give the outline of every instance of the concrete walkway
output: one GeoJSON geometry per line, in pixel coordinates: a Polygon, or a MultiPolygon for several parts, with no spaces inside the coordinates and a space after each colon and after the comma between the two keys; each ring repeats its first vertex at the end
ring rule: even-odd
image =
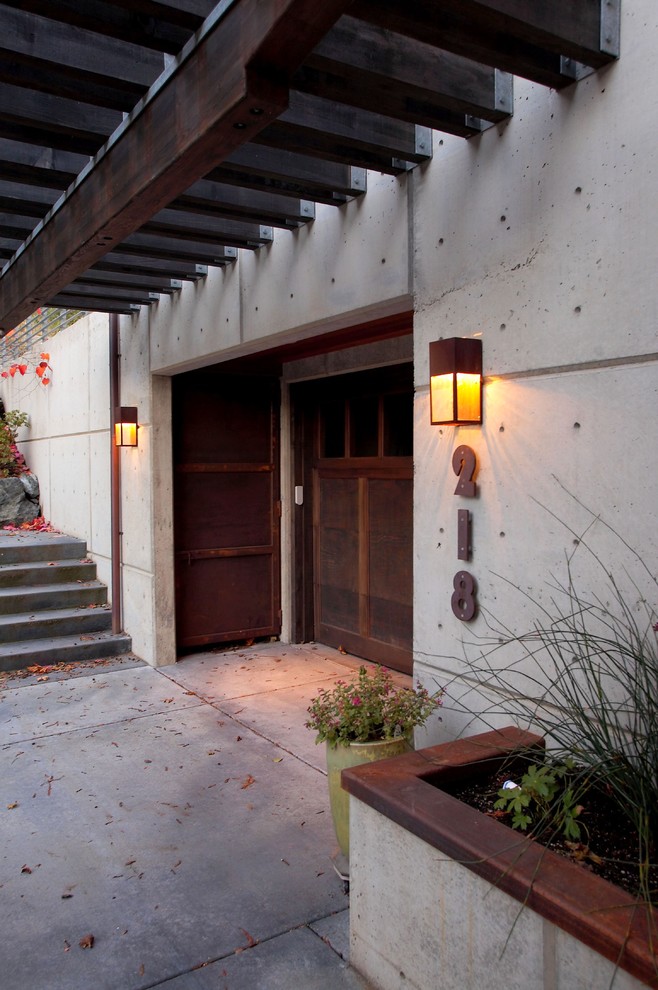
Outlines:
{"type": "Polygon", "coordinates": [[[130,660],[61,672],[37,673],[24,680],[7,674],[0,681],[0,903],[2,907],[0,986],[5,990],[288,990],[364,990],[366,983],[348,967],[348,899],[329,857],[336,850],[324,773],[324,753],[304,726],[306,707],[319,688],[350,675],[350,659],[324,647],[263,644],[244,649],[196,654],[160,671],[130,660]]]}

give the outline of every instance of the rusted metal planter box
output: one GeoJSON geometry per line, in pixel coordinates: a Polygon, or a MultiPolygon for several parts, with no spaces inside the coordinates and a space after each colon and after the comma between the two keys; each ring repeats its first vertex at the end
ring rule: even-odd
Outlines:
{"type": "MultiPolygon", "coordinates": [[[[658,987],[658,957],[651,952],[647,912],[622,890],[454,798],[439,788],[488,768],[517,749],[544,745],[540,737],[509,727],[345,771],[342,784],[350,792],[351,846],[351,964],[381,990],[574,990],[638,990],[643,986],[658,987]]],[[[652,914],[653,946],[658,948],[658,927],[652,914]]]]}

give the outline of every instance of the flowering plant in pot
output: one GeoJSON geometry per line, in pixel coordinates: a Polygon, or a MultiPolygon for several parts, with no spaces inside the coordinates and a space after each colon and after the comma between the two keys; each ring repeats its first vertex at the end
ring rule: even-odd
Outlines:
{"type": "Polygon", "coordinates": [[[349,855],[349,799],[341,787],[340,776],[343,769],[402,753],[412,747],[412,729],[423,724],[441,703],[442,689],[432,694],[419,683],[415,689],[395,686],[391,672],[379,666],[369,669],[361,665],[355,682],[338,681],[332,690],[322,688],[309,707],[306,727],[316,731],[316,743],[326,742],[330,804],[340,850],[347,862],[349,855]]]}

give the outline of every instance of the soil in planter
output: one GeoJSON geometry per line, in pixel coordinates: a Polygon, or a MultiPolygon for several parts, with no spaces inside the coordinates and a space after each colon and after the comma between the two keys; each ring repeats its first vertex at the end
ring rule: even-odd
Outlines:
{"type": "MultiPolygon", "coordinates": [[[[559,831],[543,823],[537,832],[517,830],[520,835],[529,835],[555,852],[568,858],[633,895],[637,895],[639,886],[638,855],[638,842],[632,824],[615,803],[592,787],[582,800],[583,810],[578,819],[581,830],[580,842],[571,842],[559,831]]],[[[445,789],[458,799],[505,824],[511,824],[511,814],[493,808],[505,779],[519,780],[526,768],[517,764],[514,768],[509,766],[488,776],[475,778],[445,789]]],[[[658,863],[649,869],[649,886],[653,893],[653,899],[658,898],[658,863]]],[[[656,856],[650,858],[655,862],[656,856]]]]}

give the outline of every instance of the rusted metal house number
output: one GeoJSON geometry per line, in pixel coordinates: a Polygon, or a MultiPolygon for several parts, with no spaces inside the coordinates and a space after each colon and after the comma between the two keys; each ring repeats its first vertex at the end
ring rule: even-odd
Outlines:
{"type": "MultiPolygon", "coordinates": [[[[456,617],[462,621],[470,621],[475,617],[477,610],[476,594],[477,590],[475,579],[467,570],[457,571],[454,577],[451,604],[452,610],[456,617]]],[[[477,464],[475,452],[468,445],[461,445],[454,450],[452,461],[453,469],[459,480],[453,494],[469,498],[475,497],[477,491],[475,479],[477,464]]],[[[466,561],[471,560],[471,514],[469,510],[459,508],[457,529],[458,545],[458,559],[466,561]]]]}

